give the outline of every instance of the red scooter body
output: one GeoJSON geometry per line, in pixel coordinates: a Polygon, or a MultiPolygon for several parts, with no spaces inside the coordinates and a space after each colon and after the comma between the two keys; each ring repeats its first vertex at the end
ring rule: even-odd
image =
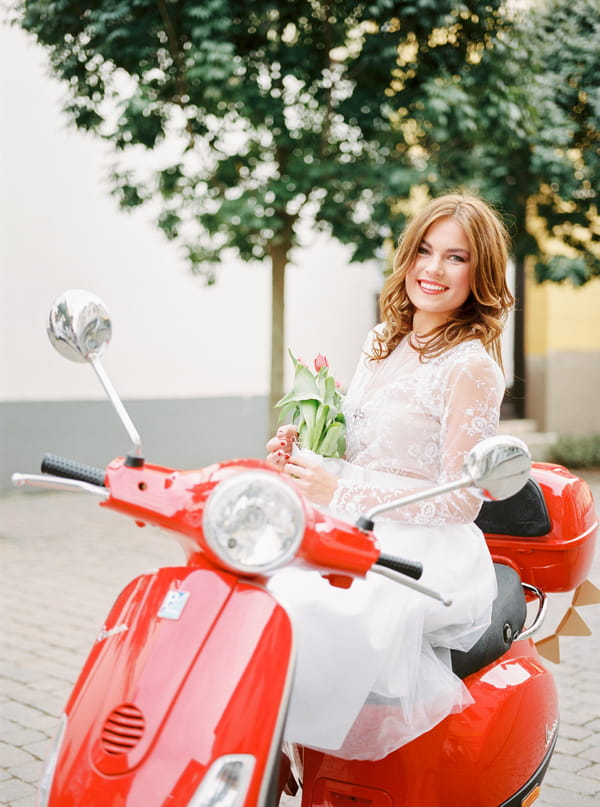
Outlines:
{"type": "Polygon", "coordinates": [[[123,590],[109,615],[66,706],[68,728],[61,751],[50,803],[67,807],[78,805],[188,805],[211,764],[227,754],[251,754],[257,759],[249,792],[251,803],[264,803],[277,762],[293,667],[293,637],[288,615],[266,591],[206,565],[183,568],[167,568],[138,577],[123,590]]]}
{"type": "MultiPolygon", "coordinates": [[[[292,562],[320,571],[332,585],[346,588],[372,570],[419,589],[420,564],[380,554],[372,533],[377,507],[362,516],[356,527],[337,520],[302,501],[292,481],[262,461],[240,460],[184,472],[145,463],[138,433],[99,362],[111,336],[110,318],[102,300],[81,290],[70,290],[57,300],[50,311],[48,333],[53,346],[68,359],[91,363],[133,444],[129,455],[100,470],[58,457],[46,457],[42,468],[50,477],[15,475],[16,482],[84,489],[105,499],[102,504],[137,521],[170,530],[183,545],[187,565],[140,575],[123,590],[102,627],[69,700],[40,785],[38,807],[274,807],[289,770],[279,775],[282,736],[294,669],[293,627],[287,614],[267,589],[265,575],[292,562]]],[[[491,552],[508,580],[487,633],[463,661],[462,673],[474,703],[377,763],[349,761],[302,748],[302,807],[531,807],[558,734],[558,705],[553,681],[530,639],[512,640],[522,629],[526,611],[521,582],[542,601],[542,591],[569,591],[583,582],[592,562],[597,524],[591,493],[584,482],[557,465],[534,467],[539,513],[521,503],[492,520],[485,531],[491,552]]],[[[454,487],[475,485],[500,500],[523,485],[531,468],[527,447],[515,438],[488,438],[472,448],[465,460],[465,475],[451,483],[454,487]]],[[[442,486],[428,492],[431,496],[455,489],[442,486]]],[[[441,596],[420,586],[423,596],[441,596]]]]}
{"type": "MultiPolygon", "coordinates": [[[[107,468],[108,507],[175,532],[185,548],[189,565],[141,575],[120,594],[100,633],[65,709],[66,722],[47,805],[54,807],[97,805],[104,807],[201,807],[214,803],[199,794],[212,765],[235,754],[254,757],[250,786],[242,800],[230,804],[250,807],[275,804],[282,732],[293,674],[293,631],[287,614],[264,587],[263,579],[247,580],[218,566],[203,540],[202,511],[211,492],[219,483],[247,469],[275,470],[257,461],[236,461],[189,473],[148,465],[135,469],[118,459],[107,468]]],[[[465,679],[475,703],[379,762],[348,761],[303,748],[302,807],[368,807],[520,807],[531,804],[554,747],[558,726],[558,706],[553,677],[542,664],[531,640],[516,641],[505,655],[465,679]]],[[[539,466],[533,470],[549,506],[552,530],[545,538],[530,539],[488,535],[491,552],[518,570],[524,582],[537,572],[539,553],[552,552],[557,565],[550,571],[546,556],[541,564],[551,591],[575,587],[584,579],[592,559],[597,524],[588,486],[558,466],[539,466]]],[[[347,586],[354,576],[363,576],[379,556],[373,538],[307,506],[305,536],[298,558],[325,573],[333,584],[347,586]]]]}

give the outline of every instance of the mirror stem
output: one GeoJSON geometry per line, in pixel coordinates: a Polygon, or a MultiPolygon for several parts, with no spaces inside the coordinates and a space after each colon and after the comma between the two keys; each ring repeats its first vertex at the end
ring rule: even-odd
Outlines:
{"type": "Polygon", "coordinates": [[[135,467],[144,465],[140,436],[131,419],[126,409],[118,395],[99,360],[90,357],[89,360],[127,432],[133,444],[132,449],[127,458],[126,464],[135,467]]]}
{"type": "Polygon", "coordinates": [[[470,475],[466,474],[458,479],[448,483],[432,488],[427,488],[371,508],[367,513],[361,516],[356,522],[356,526],[364,532],[372,532],[374,525],[373,519],[378,515],[383,512],[413,503],[421,501],[434,495],[438,496],[460,488],[472,486],[473,481],[470,475]]]}

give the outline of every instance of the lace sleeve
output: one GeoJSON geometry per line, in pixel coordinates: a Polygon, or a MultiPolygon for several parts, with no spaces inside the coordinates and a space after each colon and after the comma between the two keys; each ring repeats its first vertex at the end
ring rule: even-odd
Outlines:
{"type": "MultiPolygon", "coordinates": [[[[423,486],[452,481],[461,475],[465,456],[476,443],[496,433],[499,417],[499,411],[504,391],[504,381],[500,370],[494,361],[483,353],[474,359],[455,363],[448,371],[442,396],[439,429],[439,460],[437,477],[423,486]]],[[[415,491],[414,485],[406,485],[406,478],[396,473],[369,469],[344,461],[338,468],[338,485],[330,506],[331,510],[341,517],[350,520],[372,507],[415,491]]],[[[381,517],[419,524],[438,525],[445,523],[469,523],[475,519],[481,506],[481,499],[473,491],[459,490],[434,498],[390,511],[381,517]]]]}

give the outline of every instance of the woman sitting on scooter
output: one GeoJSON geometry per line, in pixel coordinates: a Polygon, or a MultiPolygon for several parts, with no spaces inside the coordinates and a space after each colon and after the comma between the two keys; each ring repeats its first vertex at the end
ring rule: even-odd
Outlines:
{"type": "MultiPolygon", "coordinates": [[[[452,193],[433,200],[412,219],[399,243],[392,270],[380,298],[382,321],[369,335],[343,404],[348,429],[345,460],[322,462],[292,451],[296,428],[284,425],[267,445],[269,460],[293,477],[307,498],[349,522],[371,507],[461,475],[464,456],[478,441],[495,433],[505,387],[500,358],[500,334],[513,299],[506,282],[508,234],[496,213],[478,197],[452,193]]],[[[473,491],[464,490],[389,511],[377,518],[374,532],[382,551],[423,562],[423,583],[453,600],[449,607],[375,574],[354,582],[350,590],[335,589],[317,573],[288,569],[275,574],[269,586],[292,613],[298,642],[297,667],[285,738],[293,742],[330,751],[345,758],[378,759],[430,729],[449,714],[464,709],[471,701],[466,688],[450,667],[450,649],[468,650],[488,626],[496,588],[493,566],[482,533],[474,523],[482,501],[473,491]]]]}

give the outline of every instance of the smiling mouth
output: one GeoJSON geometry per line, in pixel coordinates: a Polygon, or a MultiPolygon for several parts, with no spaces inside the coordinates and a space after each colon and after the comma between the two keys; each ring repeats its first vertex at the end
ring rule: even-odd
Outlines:
{"type": "Polygon", "coordinates": [[[424,293],[431,294],[437,294],[446,291],[447,287],[439,284],[433,283],[427,281],[419,280],[418,282],[419,286],[424,293]]]}

